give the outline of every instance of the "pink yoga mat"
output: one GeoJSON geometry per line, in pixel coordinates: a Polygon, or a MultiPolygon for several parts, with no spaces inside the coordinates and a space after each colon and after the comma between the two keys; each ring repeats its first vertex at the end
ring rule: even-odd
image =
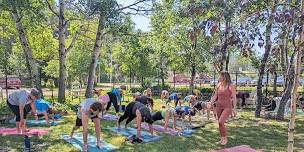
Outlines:
{"type": "MultiPolygon", "coordinates": [[[[167,131],[165,131],[165,128],[163,126],[154,124],[151,126],[153,126],[153,130],[158,131],[156,132],[161,132],[166,133],[172,135],[178,135],[179,131],[177,130],[175,130],[171,128],[167,128],[167,131]]],[[[141,127],[148,130],[149,128],[148,124],[146,123],[141,123],[141,127]]]]}
{"type": "Polygon", "coordinates": [[[18,134],[16,128],[0,128],[0,134],[3,135],[44,135],[48,133],[48,131],[43,129],[41,129],[27,128],[31,131],[22,134],[18,134]]]}
{"type": "Polygon", "coordinates": [[[223,149],[219,150],[211,150],[207,152],[263,152],[263,150],[257,150],[252,148],[248,145],[241,145],[239,146],[228,148],[223,149]]]}

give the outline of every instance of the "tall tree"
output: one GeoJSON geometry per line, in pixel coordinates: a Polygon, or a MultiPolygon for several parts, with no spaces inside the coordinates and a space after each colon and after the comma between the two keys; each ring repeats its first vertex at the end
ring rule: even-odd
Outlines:
{"type": "MultiPolygon", "coordinates": [[[[62,103],[66,102],[65,101],[65,97],[66,81],[67,77],[66,72],[66,57],[69,51],[73,48],[74,44],[77,39],[79,34],[82,27],[83,26],[80,26],[78,31],[76,32],[75,33],[69,46],[67,48],[66,46],[66,42],[67,32],[68,34],[67,28],[69,23],[66,14],[65,16],[66,1],[64,0],[59,0],[59,13],[54,10],[56,9],[53,9],[52,4],[48,1],[50,0],[45,0],[51,12],[57,17],[58,17],[58,25],[59,47],[58,51],[59,55],[59,69],[58,88],[58,101],[62,103]]],[[[71,2],[73,6],[74,5],[72,0],[71,2]]]]}
{"type": "Polygon", "coordinates": [[[106,24],[111,31],[111,26],[115,26],[116,23],[120,23],[121,19],[121,15],[125,14],[122,10],[129,9],[134,10],[137,12],[146,11],[146,9],[141,9],[137,7],[135,6],[148,0],[137,0],[133,3],[129,5],[125,6],[119,6],[116,0],[94,0],[92,1],[88,1],[91,3],[87,3],[92,14],[96,14],[99,16],[98,23],[98,28],[96,32],[96,36],[95,43],[92,54],[92,58],[89,69],[89,73],[86,90],[85,96],[87,97],[91,97],[95,78],[95,74],[97,63],[97,59],[99,55],[101,46],[102,46],[102,40],[106,32],[105,30],[106,24]]]}
{"type": "Polygon", "coordinates": [[[293,152],[294,136],[295,121],[296,107],[296,103],[298,98],[298,94],[297,92],[299,84],[299,78],[302,66],[301,67],[302,60],[302,56],[304,48],[304,0],[302,0],[301,3],[301,8],[300,27],[299,42],[296,54],[295,71],[295,75],[294,82],[292,90],[291,107],[292,110],[291,113],[289,125],[288,134],[288,152],[293,152]]]}
{"type": "MultiPolygon", "coordinates": [[[[271,43],[271,33],[273,22],[273,15],[270,15],[268,19],[268,22],[266,26],[265,37],[265,50],[262,61],[261,62],[259,70],[259,74],[257,89],[257,104],[255,114],[256,117],[260,117],[260,115],[262,104],[263,96],[262,94],[263,78],[265,71],[265,66],[269,56],[271,49],[272,44],[271,43]]],[[[271,6],[271,9],[270,14],[274,14],[276,10],[276,5],[277,1],[275,0],[271,6]]]]}
{"type": "Polygon", "coordinates": [[[16,28],[18,32],[19,40],[23,49],[23,50],[27,65],[27,69],[33,86],[34,85],[42,94],[42,91],[40,77],[38,69],[38,66],[34,57],[32,49],[29,43],[29,42],[26,30],[22,22],[24,20],[22,20],[25,15],[32,15],[32,17],[35,17],[34,10],[38,9],[33,6],[31,1],[27,0],[28,1],[14,0],[8,0],[10,1],[5,0],[2,4],[0,4],[1,8],[3,8],[9,11],[13,20],[15,21],[16,28]]]}

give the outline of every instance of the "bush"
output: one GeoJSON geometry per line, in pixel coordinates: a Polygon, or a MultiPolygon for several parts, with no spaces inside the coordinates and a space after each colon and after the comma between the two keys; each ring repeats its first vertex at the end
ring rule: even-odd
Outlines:
{"type": "Polygon", "coordinates": [[[138,87],[133,87],[129,90],[132,91],[129,93],[141,92],[142,93],[145,89],[146,88],[138,87]]]}

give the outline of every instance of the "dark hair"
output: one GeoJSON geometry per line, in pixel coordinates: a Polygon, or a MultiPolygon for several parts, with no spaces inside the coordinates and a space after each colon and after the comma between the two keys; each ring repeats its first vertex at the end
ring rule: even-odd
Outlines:
{"type": "Polygon", "coordinates": [[[192,116],[194,116],[196,114],[195,109],[193,112],[191,109],[189,114],[192,116]]]}
{"type": "Polygon", "coordinates": [[[176,111],[177,116],[178,115],[182,115],[184,112],[184,110],[178,109],[176,111]]]}
{"type": "Polygon", "coordinates": [[[149,101],[147,102],[151,104],[150,105],[153,109],[154,104],[154,100],[153,99],[148,97],[147,101],[149,101]]]}
{"type": "Polygon", "coordinates": [[[39,91],[35,88],[33,88],[30,90],[30,94],[34,96],[36,99],[41,97],[41,95],[39,91]]]}
{"type": "Polygon", "coordinates": [[[89,107],[94,111],[99,111],[100,112],[104,110],[104,109],[103,105],[99,102],[95,102],[89,107]]]}
{"type": "Polygon", "coordinates": [[[143,116],[142,119],[142,121],[148,123],[148,124],[152,124],[153,122],[152,116],[150,115],[146,115],[148,116],[143,116]]]}
{"type": "Polygon", "coordinates": [[[197,110],[202,110],[203,108],[201,104],[203,104],[201,102],[197,102],[194,106],[194,108],[199,109],[197,110]]]}

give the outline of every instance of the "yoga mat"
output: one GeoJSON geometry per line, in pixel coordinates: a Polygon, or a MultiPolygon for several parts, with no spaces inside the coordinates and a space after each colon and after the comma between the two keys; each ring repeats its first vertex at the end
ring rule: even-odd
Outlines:
{"type": "Polygon", "coordinates": [[[17,129],[15,128],[2,128],[1,126],[0,130],[0,134],[2,135],[43,135],[48,134],[48,131],[43,129],[40,129],[28,128],[29,130],[30,131],[22,134],[18,133],[20,134],[17,133],[17,129]]]}
{"type": "MultiPolygon", "coordinates": [[[[106,113],[108,114],[103,115],[102,119],[111,121],[118,120],[119,117],[115,115],[110,114],[106,113]]],[[[100,117],[101,117],[101,116],[100,115],[100,117]]]]}
{"type": "MultiPolygon", "coordinates": [[[[153,126],[153,130],[155,131],[164,133],[172,135],[178,135],[179,133],[179,131],[177,130],[175,130],[171,128],[167,128],[166,132],[165,129],[163,126],[154,124],[151,126],[153,126]]],[[[149,127],[147,123],[141,123],[141,127],[147,130],[149,130],[149,127]]]]}
{"type": "MultiPolygon", "coordinates": [[[[105,152],[112,151],[117,149],[118,148],[102,140],[100,142],[102,145],[101,149],[96,146],[96,137],[94,136],[88,135],[88,152],[105,152]]],[[[83,134],[81,133],[75,133],[71,139],[70,140],[69,135],[61,135],[62,140],[63,139],[74,146],[75,147],[80,150],[82,150],[83,142],[83,134]]]]}
{"type": "MultiPolygon", "coordinates": [[[[124,128],[110,127],[112,128],[107,128],[110,130],[126,136],[137,135],[137,129],[131,128],[124,128]]],[[[162,139],[161,138],[161,136],[154,136],[153,134],[153,137],[150,133],[143,131],[141,131],[141,136],[144,142],[150,142],[158,140],[162,139]]]]}
{"type": "MultiPolygon", "coordinates": [[[[183,125],[182,121],[177,121],[176,124],[178,127],[185,127],[192,129],[195,129],[203,127],[205,125],[195,123],[191,123],[191,126],[189,122],[184,122],[184,126],[183,125]]],[[[171,125],[173,125],[173,121],[171,118],[169,121],[170,126],[171,125]]]]}
{"type": "MultiPolygon", "coordinates": [[[[46,120],[27,120],[26,123],[28,125],[47,125],[46,120]]],[[[49,120],[50,124],[52,125],[56,125],[62,121],[53,122],[52,120],[49,120]]],[[[13,120],[9,120],[9,123],[14,124],[16,123],[15,119],[11,119],[13,120]]]]}
{"type": "MultiPolygon", "coordinates": [[[[167,128],[167,131],[165,131],[164,127],[160,125],[153,124],[152,127],[153,125],[153,130],[157,132],[160,132],[172,135],[184,135],[189,136],[193,134],[194,130],[190,129],[185,129],[180,131],[172,129],[173,128],[167,128]]],[[[147,130],[149,130],[149,127],[147,123],[143,123],[142,122],[141,127],[147,130]]]]}
{"type": "Polygon", "coordinates": [[[241,145],[239,146],[228,148],[223,149],[219,150],[211,150],[207,152],[263,152],[263,150],[257,150],[252,148],[248,145],[241,145]]]}

